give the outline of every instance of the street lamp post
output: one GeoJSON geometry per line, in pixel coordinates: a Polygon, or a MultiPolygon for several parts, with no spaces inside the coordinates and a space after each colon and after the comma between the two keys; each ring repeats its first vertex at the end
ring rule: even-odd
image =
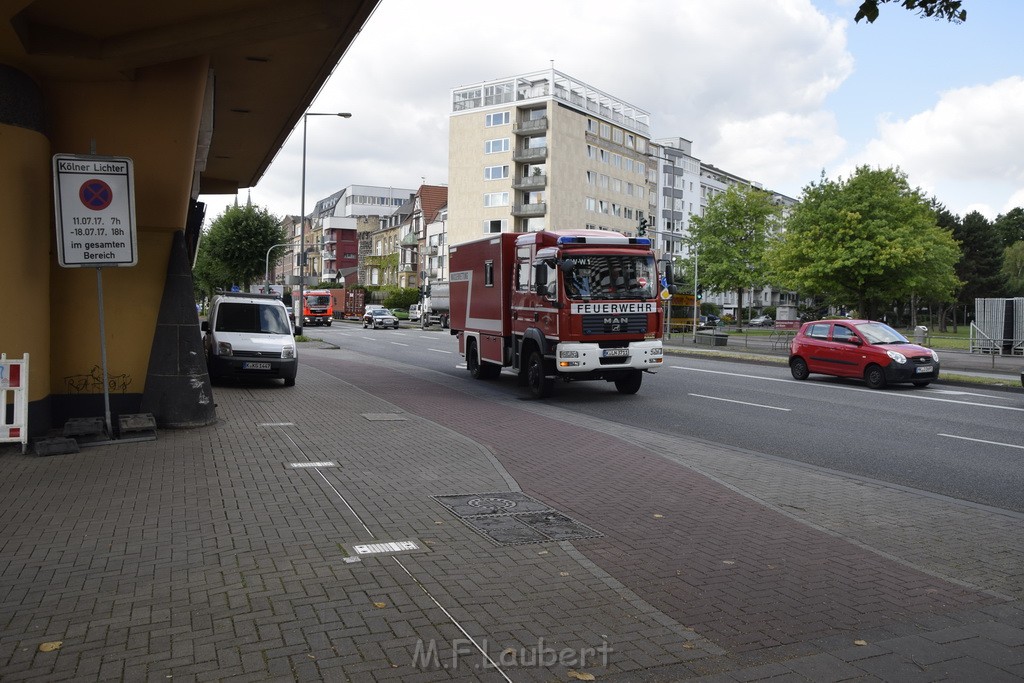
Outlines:
{"type": "Polygon", "coordinates": [[[267,251],[265,262],[265,286],[267,289],[268,294],[269,292],[269,257],[272,250],[278,247],[289,245],[295,239],[293,235],[291,239],[285,242],[272,245],[267,251]]]}
{"type": "Polygon", "coordinates": [[[699,323],[699,317],[698,284],[698,256],[699,248],[696,242],[690,242],[694,252],[694,313],[692,332],[692,341],[696,346],[697,335],[697,327],[699,323]]]}
{"type": "Polygon", "coordinates": [[[302,163],[301,182],[301,195],[299,267],[299,279],[298,302],[295,317],[300,327],[304,323],[303,316],[304,303],[303,296],[306,257],[305,246],[305,197],[306,163],[307,121],[308,116],[334,116],[344,118],[349,118],[353,115],[348,112],[333,113],[313,112],[305,112],[303,117],[302,163]]]}

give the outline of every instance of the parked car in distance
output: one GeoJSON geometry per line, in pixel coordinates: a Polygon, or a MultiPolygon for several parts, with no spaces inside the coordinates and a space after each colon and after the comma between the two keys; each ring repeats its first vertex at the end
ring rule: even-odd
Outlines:
{"type": "Polygon", "coordinates": [[[813,373],[842,377],[861,379],[871,388],[882,388],[891,383],[910,383],[921,388],[939,378],[940,364],[938,353],[928,348],[912,343],[896,330],[878,321],[841,319],[805,322],[790,343],[789,363],[793,377],[801,381],[813,373]]]}
{"type": "Polygon", "coordinates": [[[298,366],[295,334],[301,334],[301,327],[296,328],[291,324],[286,307],[275,295],[248,293],[220,293],[211,300],[209,319],[201,323],[206,360],[211,381],[227,377],[282,378],[286,386],[294,386],[298,366]]]}
{"type": "Polygon", "coordinates": [[[397,317],[392,314],[390,310],[380,307],[367,310],[362,319],[362,324],[364,329],[370,327],[375,328],[394,327],[396,330],[399,326],[399,321],[397,317]]]}
{"type": "Polygon", "coordinates": [[[708,329],[717,327],[720,323],[720,319],[716,316],[712,314],[700,316],[699,329],[708,329]]]}
{"type": "Polygon", "coordinates": [[[774,325],[774,321],[771,317],[766,315],[762,315],[751,319],[749,322],[749,326],[756,327],[771,327],[774,325]]]}

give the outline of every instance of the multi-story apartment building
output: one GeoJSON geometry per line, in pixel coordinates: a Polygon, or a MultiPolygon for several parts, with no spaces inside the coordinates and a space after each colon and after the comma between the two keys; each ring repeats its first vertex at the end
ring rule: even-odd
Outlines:
{"type": "Polygon", "coordinates": [[[358,279],[359,263],[359,232],[377,229],[379,221],[367,219],[389,216],[408,199],[412,191],[400,188],[376,186],[352,185],[318,201],[309,217],[311,238],[314,247],[307,262],[307,272],[312,275],[318,275],[324,280],[346,281],[353,285],[358,279]]]}
{"type": "Polygon", "coordinates": [[[648,180],[649,148],[649,113],[558,71],[550,69],[451,90],[449,159],[448,236],[452,245],[491,233],[588,228],[608,229],[634,234],[640,220],[647,217],[651,209],[648,180]]]}
{"type": "Polygon", "coordinates": [[[692,155],[692,141],[680,137],[654,140],[650,147],[651,169],[649,173],[651,182],[655,189],[651,194],[651,225],[647,232],[653,239],[656,251],[672,258],[687,258],[691,255],[690,236],[690,216],[702,214],[701,162],[692,155]]]}
{"type": "Polygon", "coordinates": [[[435,232],[433,239],[433,250],[430,244],[430,226],[436,222],[439,214],[447,204],[448,186],[424,185],[419,188],[411,199],[412,205],[408,215],[404,216],[399,224],[400,250],[398,261],[398,284],[402,287],[420,287],[421,279],[427,277],[427,267],[431,258],[436,260],[445,256],[439,253],[439,242],[435,232]]]}

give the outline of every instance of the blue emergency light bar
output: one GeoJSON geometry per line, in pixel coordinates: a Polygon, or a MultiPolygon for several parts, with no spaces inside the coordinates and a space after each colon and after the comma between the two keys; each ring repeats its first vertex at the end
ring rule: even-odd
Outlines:
{"type": "Polygon", "coordinates": [[[621,244],[626,243],[635,245],[650,246],[651,242],[650,238],[643,237],[629,238],[625,238],[621,235],[616,235],[610,234],[608,235],[580,236],[578,235],[563,235],[558,237],[557,243],[561,245],[570,244],[621,244]]]}

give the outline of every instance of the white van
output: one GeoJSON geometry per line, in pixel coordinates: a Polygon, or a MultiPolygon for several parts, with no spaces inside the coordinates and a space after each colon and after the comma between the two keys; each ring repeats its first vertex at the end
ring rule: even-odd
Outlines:
{"type": "Polygon", "coordinates": [[[301,327],[293,330],[285,304],[274,295],[220,292],[212,299],[208,321],[202,321],[201,329],[204,333],[204,345],[209,373],[212,380],[231,377],[250,377],[283,378],[285,386],[294,386],[297,372],[297,350],[294,334],[301,333],[301,327]]]}
{"type": "Polygon", "coordinates": [[[411,304],[408,310],[408,320],[411,322],[416,322],[420,320],[422,313],[422,308],[421,304],[411,304]]]}

